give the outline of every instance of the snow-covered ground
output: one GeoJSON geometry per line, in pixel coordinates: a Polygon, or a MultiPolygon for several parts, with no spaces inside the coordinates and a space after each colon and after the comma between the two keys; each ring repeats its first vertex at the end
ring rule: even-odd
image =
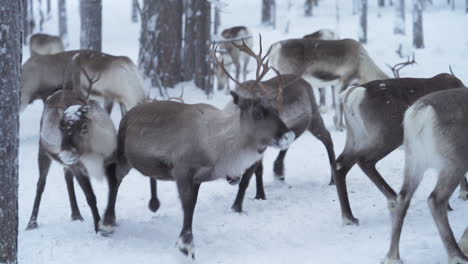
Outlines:
{"type": "MultiPolygon", "coordinates": [[[[237,189],[223,181],[202,184],[193,224],[196,250],[196,263],[350,263],[375,264],[384,257],[389,245],[390,222],[385,199],[357,167],[350,171],[348,178],[350,198],[353,211],[362,225],[343,227],[335,188],[328,186],[330,171],[324,147],[311,134],[305,134],[292,145],[286,159],[286,185],[273,181],[272,164],[277,152],[270,149],[266,152],[264,176],[268,201],[251,200],[254,195],[253,180],[244,204],[245,214],[237,214],[230,211],[237,189]]],[[[147,209],[149,194],[148,179],[133,170],[125,179],[120,190],[116,209],[119,226],[112,237],[107,238],[94,234],[91,214],[81,190],[76,185],[79,207],[86,222],[71,222],[69,204],[62,170],[56,163],[51,167],[38,219],[39,230],[24,231],[32,209],[38,175],[37,162],[38,133],[42,104],[38,101],[26,109],[21,118],[20,145],[20,226],[19,257],[20,263],[36,264],[99,263],[191,263],[174,248],[183,220],[175,185],[171,182],[159,182],[158,193],[162,206],[155,215],[147,209]]],[[[288,15],[285,1],[278,0],[278,31],[260,26],[260,0],[230,0],[222,15],[222,27],[247,24],[254,32],[262,33],[265,46],[281,39],[299,37],[322,28],[336,29],[342,37],[357,38],[358,17],[351,15],[351,1],[340,0],[340,25],[336,24],[335,1],[321,1],[312,18],[303,18],[300,0],[288,15]],[[285,35],[284,30],[288,16],[291,20],[290,32],[285,35]]],[[[468,59],[468,17],[461,8],[451,12],[440,0],[441,4],[426,11],[424,21],[426,49],[416,51],[417,65],[404,68],[402,76],[429,77],[441,72],[446,72],[450,64],[459,78],[468,83],[466,63],[468,59]]],[[[446,254],[428,209],[426,199],[435,183],[435,175],[429,173],[416,194],[407,216],[401,242],[401,256],[406,263],[446,263],[446,254]]],[[[103,0],[103,50],[108,53],[126,55],[136,60],[138,53],[139,24],[130,24],[130,0],[103,0]]],[[[366,46],[372,58],[390,75],[385,65],[401,61],[396,54],[397,41],[392,34],[394,17],[392,9],[387,7],[377,16],[376,1],[371,1],[369,20],[369,42],[366,46]]],[[[402,183],[403,152],[399,148],[378,164],[378,170],[397,191],[402,183]]],[[[468,203],[454,197],[450,200],[454,210],[449,217],[455,234],[458,239],[468,223],[468,203]]],[[[70,49],[79,48],[79,16],[78,1],[68,1],[70,49]]],[[[217,93],[212,100],[207,100],[202,93],[185,84],[184,100],[189,103],[206,102],[221,107],[230,99],[222,93],[217,93]]],[[[337,155],[343,149],[346,133],[333,131],[330,112],[323,116],[332,133],[337,155]]],[[[107,183],[93,182],[101,213],[107,202],[107,183]]],[[[45,27],[45,32],[56,34],[58,29],[54,10],[54,17],[45,27]]],[[[407,33],[411,35],[411,13],[407,12],[407,33]]],[[[117,125],[120,118],[118,111],[114,111],[113,117],[117,125]]],[[[179,90],[169,91],[177,96],[179,90]]],[[[404,42],[410,44],[410,36],[404,42]]],[[[25,48],[25,59],[29,52],[25,48]]]]}

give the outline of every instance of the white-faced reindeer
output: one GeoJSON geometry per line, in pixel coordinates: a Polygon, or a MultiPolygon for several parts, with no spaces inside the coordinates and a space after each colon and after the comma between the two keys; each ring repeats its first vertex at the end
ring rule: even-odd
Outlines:
{"type": "MultiPolygon", "coordinates": [[[[321,29],[315,32],[304,36],[303,38],[307,38],[319,40],[338,40],[340,39],[338,34],[333,31],[329,29],[321,29]]],[[[327,109],[326,108],[326,88],[324,87],[318,87],[319,95],[319,105],[321,110],[327,109]]],[[[334,98],[335,94],[334,91],[332,94],[333,98],[332,102],[333,104],[333,108],[336,108],[335,102],[336,104],[335,96],[334,98]]],[[[333,91],[336,88],[332,87],[333,91]]]]}
{"type": "MultiPolygon", "coordinates": [[[[335,85],[334,96],[337,100],[340,92],[349,86],[351,82],[355,82],[359,84],[366,83],[373,80],[387,79],[389,78],[373,61],[360,43],[352,39],[334,40],[320,40],[309,38],[302,38],[300,39],[290,39],[278,42],[272,45],[272,49],[270,57],[270,63],[274,67],[282,74],[291,74],[300,75],[314,87],[321,87],[328,86],[334,82],[339,82],[341,85],[335,85]]],[[[339,102],[335,102],[336,107],[334,121],[336,128],[340,130],[344,128],[342,117],[342,104],[339,102]]]]}
{"type": "Polygon", "coordinates": [[[30,56],[42,55],[46,55],[59,53],[64,51],[64,45],[60,37],[41,33],[36,33],[38,34],[33,34],[30,38],[29,47],[30,45],[30,56]]]}
{"type": "MultiPolygon", "coordinates": [[[[115,174],[115,153],[117,146],[117,136],[113,123],[106,111],[99,106],[95,101],[89,100],[89,92],[92,88],[92,85],[98,81],[99,76],[89,77],[88,99],[79,89],[74,89],[70,82],[64,85],[64,89],[56,92],[46,100],[41,120],[39,151],[38,155],[39,177],[32,213],[26,229],[34,229],[38,227],[37,220],[42,194],[44,190],[49,169],[52,159],[64,166],[64,172],[67,185],[72,213],[72,220],[83,220],[77,205],[73,182],[74,176],[82,188],[92,212],[95,231],[109,232],[115,222],[115,212],[113,206],[107,208],[105,216],[103,225],[96,204],[96,199],[91,185],[90,178],[107,178],[110,190],[109,195],[109,204],[113,205],[117,189],[115,174]]],[[[83,70],[87,77],[86,71],[74,63],[72,72],[79,74],[83,70]]]]}
{"type": "MultiPolygon", "coordinates": [[[[71,64],[73,58],[79,54],[80,62],[82,66],[91,75],[100,75],[100,80],[93,86],[92,95],[104,98],[106,101],[106,109],[110,112],[113,101],[120,103],[122,113],[140,103],[146,102],[147,98],[142,78],[136,66],[128,57],[122,56],[113,56],[96,51],[86,50],[74,50],[51,55],[43,55],[33,56],[25,62],[22,68],[21,111],[24,111],[28,104],[37,99],[41,99],[44,101],[52,94],[61,88],[65,78],[67,78],[67,66],[71,64]]],[[[87,86],[87,80],[83,73],[82,75],[76,75],[73,81],[73,86],[76,88],[80,87],[84,90],[87,86]]]]}
{"type": "MultiPolygon", "coordinates": [[[[192,231],[192,221],[199,188],[201,183],[218,179],[227,179],[233,182],[237,182],[245,170],[260,159],[267,146],[274,146],[285,150],[294,139],[294,135],[279,117],[277,111],[266,100],[245,98],[232,91],[233,101],[240,111],[223,111],[206,104],[187,104],[169,101],[160,101],[139,105],[130,110],[121,122],[118,135],[118,178],[122,179],[128,172],[129,168],[135,168],[144,175],[152,177],[158,180],[172,180],[176,182],[184,213],[183,226],[177,244],[180,251],[189,256],[194,257],[194,247],[192,231]]],[[[262,76],[251,84],[259,85],[262,76]]]]}
{"type": "MultiPolygon", "coordinates": [[[[221,36],[225,39],[217,42],[219,45],[218,51],[223,58],[225,62],[225,67],[230,65],[229,59],[225,58],[230,56],[230,62],[234,65],[235,69],[235,75],[237,80],[241,79],[239,78],[242,70],[243,80],[245,82],[248,71],[247,69],[250,58],[250,56],[239,50],[236,46],[242,45],[243,40],[247,46],[252,47],[253,45],[253,41],[251,33],[249,29],[244,26],[238,26],[229,28],[222,31],[221,36]]],[[[226,84],[229,88],[229,80],[222,70],[218,69],[216,72],[217,77],[218,89],[223,90],[226,84]]]]}
{"type": "MultiPolygon", "coordinates": [[[[297,138],[308,130],[324,144],[327,151],[330,165],[334,162],[335,156],[332,139],[329,132],[325,127],[317,105],[313,91],[309,84],[299,76],[293,75],[279,75],[269,80],[260,82],[256,85],[254,81],[249,81],[242,83],[232,77],[224,67],[224,62],[218,60],[220,69],[224,69],[226,75],[234,81],[237,85],[235,91],[241,96],[252,99],[260,99],[265,101],[274,109],[278,111],[280,119],[292,130],[297,138]]],[[[257,182],[257,190],[256,199],[265,199],[262,176],[263,172],[263,165],[261,160],[245,172],[241,180],[238,193],[232,209],[237,212],[242,212],[242,203],[251,177],[255,171],[257,182]]],[[[257,80],[269,69],[268,62],[264,62],[268,55],[262,56],[262,45],[260,36],[260,54],[255,54],[250,47],[244,43],[237,48],[255,59],[259,66],[264,65],[265,71],[261,73],[257,70],[257,80]]],[[[284,160],[287,149],[280,152],[274,163],[274,167],[275,177],[280,180],[284,180],[284,160]]],[[[226,110],[236,111],[238,110],[232,102],[226,106],[226,110]]],[[[215,50],[212,54],[217,54],[215,50]]]]}
{"type": "MultiPolygon", "coordinates": [[[[396,193],[386,182],[376,169],[376,163],[385,157],[403,143],[403,129],[402,124],[404,112],[419,98],[425,95],[436,91],[464,87],[463,83],[457,78],[452,75],[443,73],[430,78],[401,78],[373,81],[357,87],[350,87],[340,95],[344,105],[344,113],[347,126],[346,144],[343,151],[333,165],[334,177],[340,202],[342,216],[344,224],[359,224],[358,220],[352,214],[347,193],[346,176],[350,169],[357,163],[362,170],[386,197],[390,209],[394,208],[396,200],[396,193]]],[[[464,184],[465,197],[468,193],[468,186],[464,184]]]]}
{"type": "Polygon", "coordinates": [[[468,170],[468,137],[467,133],[468,127],[468,89],[462,88],[435,92],[418,99],[404,114],[404,137],[405,159],[404,182],[396,201],[396,207],[393,218],[391,241],[390,248],[383,263],[388,264],[400,263],[399,244],[403,223],[411,200],[427,169],[432,168],[438,170],[438,179],[434,189],[428,199],[428,204],[447,253],[449,264],[468,264],[468,257],[459,248],[468,248],[468,235],[464,235],[458,246],[449,224],[447,213],[448,201],[455,189],[460,184],[468,170]]]}

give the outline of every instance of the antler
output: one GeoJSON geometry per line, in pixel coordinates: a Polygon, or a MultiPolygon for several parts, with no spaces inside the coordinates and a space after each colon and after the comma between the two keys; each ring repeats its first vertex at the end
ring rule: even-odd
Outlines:
{"type": "Polygon", "coordinates": [[[399,63],[394,65],[393,67],[389,65],[386,65],[392,70],[392,74],[393,72],[395,78],[400,78],[399,71],[403,68],[409,65],[415,64],[416,63],[415,59],[415,55],[413,52],[412,57],[411,61],[409,56],[406,62],[399,63]]]}
{"type": "Polygon", "coordinates": [[[244,38],[242,41],[242,45],[239,45],[234,42],[232,44],[240,50],[246,53],[255,59],[257,63],[256,78],[255,82],[256,84],[260,84],[261,79],[265,76],[270,69],[267,58],[271,51],[271,46],[269,49],[266,54],[262,57],[263,48],[262,45],[262,38],[260,33],[259,35],[259,53],[257,54],[249,47],[246,44],[244,38]]]}
{"type": "Polygon", "coordinates": [[[170,97],[166,100],[176,100],[182,103],[184,103],[183,97],[184,93],[184,87],[182,87],[181,92],[181,94],[177,97],[170,97]]]}
{"type": "Polygon", "coordinates": [[[101,74],[94,74],[91,78],[85,68],[84,68],[81,63],[81,59],[79,56],[78,61],[78,65],[80,69],[83,73],[88,81],[89,85],[87,89],[87,93],[86,100],[88,100],[90,95],[93,84],[94,84],[100,80],[101,76],[101,74]]]}
{"type": "Polygon", "coordinates": [[[219,45],[215,44],[213,44],[213,49],[212,47],[211,55],[215,60],[219,67],[221,67],[222,71],[233,81],[238,85],[242,84],[228,72],[225,67],[224,60],[219,60],[216,54],[217,50],[219,45]]]}

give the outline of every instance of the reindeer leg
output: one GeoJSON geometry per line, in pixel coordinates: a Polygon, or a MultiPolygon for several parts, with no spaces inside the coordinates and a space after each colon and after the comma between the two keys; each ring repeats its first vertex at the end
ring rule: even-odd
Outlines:
{"type": "Polygon", "coordinates": [[[464,263],[468,262],[468,257],[463,254],[456,241],[448,221],[447,208],[448,201],[460,181],[456,178],[460,179],[464,173],[464,171],[448,168],[441,171],[438,181],[434,190],[431,194],[428,200],[428,203],[441,238],[449,257],[449,263],[453,264],[464,263]]]}
{"type": "Polygon", "coordinates": [[[113,226],[116,226],[115,205],[117,197],[118,191],[121,181],[117,179],[116,168],[117,164],[113,163],[106,166],[106,173],[108,184],[109,189],[108,196],[108,204],[104,216],[103,224],[99,223],[99,230],[103,236],[108,236],[112,234],[114,230],[113,226]]]}
{"type": "Polygon", "coordinates": [[[94,229],[96,233],[99,231],[99,224],[100,218],[95,195],[88,175],[87,176],[86,170],[84,167],[77,165],[79,166],[74,166],[73,170],[74,174],[84,193],[86,197],[88,205],[90,206],[93,217],[94,223],[94,229]]]}
{"type": "Polygon", "coordinates": [[[395,211],[395,215],[392,222],[392,226],[391,243],[390,248],[382,264],[392,264],[401,263],[400,258],[399,249],[399,245],[401,233],[405,217],[413,195],[417,188],[422,178],[423,170],[416,170],[411,166],[407,159],[407,164],[405,170],[405,177],[403,185],[397,199],[397,203],[395,211]]]}
{"type": "Polygon", "coordinates": [[[264,191],[263,178],[263,163],[261,160],[258,164],[257,169],[255,172],[256,176],[256,194],[255,199],[262,200],[266,200],[266,196],[264,191]]]}
{"type": "Polygon", "coordinates": [[[319,92],[319,107],[321,112],[324,113],[326,112],[326,91],[324,87],[320,88],[318,88],[319,92]]]}
{"type": "Polygon", "coordinates": [[[192,227],[193,216],[198,195],[200,184],[193,181],[190,175],[186,175],[187,178],[177,178],[176,182],[179,194],[181,201],[184,214],[183,225],[179,238],[177,242],[177,246],[183,254],[195,259],[193,238],[192,227]]]}
{"type": "Polygon", "coordinates": [[[154,213],[158,210],[160,206],[160,202],[157,197],[157,183],[156,179],[151,177],[150,180],[150,186],[151,198],[148,205],[149,209],[154,213]]]}
{"type": "Polygon", "coordinates": [[[37,184],[36,194],[33,207],[33,210],[28,224],[26,230],[30,230],[38,228],[37,219],[38,214],[42,195],[45,187],[47,176],[50,166],[51,162],[51,158],[47,155],[40,143],[39,145],[38,159],[39,171],[39,178],[37,184]]]}
{"type": "Polygon", "coordinates": [[[466,178],[467,177],[463,177],[463,178],[460,184],[460,189],[459,198],[466,201],[467,199],[468,201],[468,182],[466,178]]]}
{"type": "Polygon", "coordinates": [[[256,170],[259,163],[260,162],[257,162],[247,169],[244,173],[239,184],[239,187],[237,195],[234,203],[231,208],[234,212],[241,213],[242,211],[242,205],[244,198],[246,189],[247,189],[251,178],[253,174],[256,170]]]}
{"type": "Polygon", "coordinates": [[[335,182],[340,203],[341,210],[343,222],[343,225],[359,225],[359,220],[353,216],[350,206],[347,190],[346,182],[346,178],[347,174],[351,168],[355,165],[356,161],[353,156],[344,152],[337,159],[332,166],[334,182],[335,182]]]}
{"type": "Polygon", "coordinates": [[[122,117],[124,117],[126,115],[127,111],[127,110],[124,104],[122,103],[118,104],[120,105],[120,109],[122,117]]]}
{"type": "Polygon", "coordinates": [[[387,199],[388,203],[388,207],[392,215],[395,211],[396,201],[397,196],[395,192],[382,177],[375,167],[377,161],[365,161],[361,159],[357,162],[359,166],[368,177],[375,185],[384,195],[387,199]]]}
{"type": "Polygon", "coordinates": [[[343,120],[343,103],[340,99],[339,94],[343,91],[349,86],[350,80],[345,80],[340,88],[341,88],[339,91],[337,90],[339,86],[333,90],[335,91],[336,109],[334,119],[335,126],[338,131],[342,131],[346,128],[345,127],[343,120]]]}
{"type": "MultiPolygon", "coordinates": [[[[309,131],[318,139],[323,143],[327,151],[330,166],[332,169],[332,165],[335,160],[335,155],[332,138],[331,137],[329,132],[326,128],[324,124],[323,120],[320,115],[317,110],[317,112],[309,127],[309,131]]],[[[329,185],[333,185],[335,184],[333,176],[333,171],[331,168],[331,172],[330,181],[329,185]]]]}
{"type": "Polygon", "coordinates": [[[280,151],[277,157],[274,162],[274,179],[276,180],[283,181],[285,180],[284,171],[284,159],[288,149],[280,151]]]}
{"type": "Polygon", "coordinates": [[[82,217],[78,207],[75,192],[73,178],[74,176],[72,171],[68,168],[64,168],[64,172],[69,198],[72,213],[71,216],[72,221],[77,221],[75,220],[84,221],[83,217],[82,217]]]}

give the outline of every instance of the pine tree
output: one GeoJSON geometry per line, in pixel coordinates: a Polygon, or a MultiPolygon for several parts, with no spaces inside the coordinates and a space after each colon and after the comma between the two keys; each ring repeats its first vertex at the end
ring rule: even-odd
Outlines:
{"type": "Polygon", "coordinates": [[[17,264],[18,240],[18,158],[19,136],[19,117],[20,83],[22,47],[21,43],[23,18],[21,5],[21,1],[0,0],[0,4],[2,11],[0,14],[0,38],[2,38],[2,49],[0,49],[0,76],[2,76],[0,84],[0,116],[2,124],[0,127],[0,238],[0,263],[13,264],[17,264]]]}
{"type": "Polygon", "coordinates": [[[423,26],[423,5],[422,0],[413,0],[413,44],[415,48],[420,49],[424,48],[423,26]]]}
{"type": "Polygon", "coordinates": [[[100,51],[102,50],[102,0],[80,0],[80,7],[81,27],[80,48],[93,50],[100,51]]]}
{"type": "Polygon", "coordinates": [[[66,0],[58,0],[58,19],[59,35],[63,42],[66,48],[67,46],[68,48],[68,34],[67,17],[66,0]]]}
{"type": "Polygon", "coordinates": [[[359,23],[360,25],[359,41],[362,43],[367,43],[367,17],[368,5],[367,0],[361,0],[360,17],[359,23]]]}

